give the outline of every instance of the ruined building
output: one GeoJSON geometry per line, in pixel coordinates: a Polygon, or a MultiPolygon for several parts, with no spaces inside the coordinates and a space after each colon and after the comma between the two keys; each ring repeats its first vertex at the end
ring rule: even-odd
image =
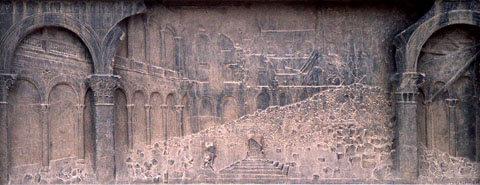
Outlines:
{"type": "Polygon", "coordinates": [[[480,5],[478,0],[257,0],[235,1],[205,0],[200,1],[154,0],[1,0],[0,6],[0,184],[128,183],[480,183],[480,5]]]}

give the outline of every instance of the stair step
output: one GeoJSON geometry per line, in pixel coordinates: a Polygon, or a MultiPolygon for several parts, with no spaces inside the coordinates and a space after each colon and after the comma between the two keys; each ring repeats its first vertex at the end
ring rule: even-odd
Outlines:
{"type": "Polygon", "coordinates": [[[269,169],[274,170],[280,170],[280,169],[273,166],[233,166],[233,169],[246,170],[271,170],[269,169]]]}
{"type": "Polygon", "coordinates": [[[239,164],[235,165],[232,166],[235,166],[250,167],[275,167],[271,164],[239,164]]]}
{"type": "Polygon", "coordinates": [[[283,171],[279,170],[280,169],[270,170],[239,170],[233,169],[235,170],[228,170],[222,171],[222,173],[237,174],[263,174],[268,175],[273,174],[282,175],[284,174],[283,171]]]}
{"type": "Polygon", "coordinates": [[[286,178],[286,176],[285,175],[271,174],[222,174],[221,177],[222,178],[242,179],[273,179],[286,178]]]}

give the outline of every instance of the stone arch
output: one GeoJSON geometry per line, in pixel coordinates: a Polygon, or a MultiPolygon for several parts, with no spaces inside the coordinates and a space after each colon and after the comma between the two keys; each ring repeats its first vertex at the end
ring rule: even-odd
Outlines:
{"type": "Polygon", "coordinates": [[[214,114],[214,106],[211,100],[211,98],[207,96],[204,96],[200,98],[200,106],[199,115],[202,116],[213,116],[214,114]]]}
{"type": "Polygon", "coordinates": [[[297,96],[297,101],[301,101],[305,100],[310,97],[310,94],[307,89],[302,89],[304,90],[301,90],[297,96]]]}
{"type": "Polygon", "coordinates": [[[191,98],[187,95],[189,94],[185,93],[182,99],[182,105],[184,106],[183,111],[183,123],[184,135],[189,135],[195,132],[193,131],[195,130],[192,124],[193,124],[191,119],[192,105],[191,98]]]}
{"type": "MultiPolygon", "coordinates": [[[[397,84],[396,92],[396,97],[397,123],[399,132],[404,132],[397,135],[398,147],[396,148],[398,157],[394,161],[399,177],[405,179],[414,179],[418,178],[419,171],[418,160],[418,125],[417,121],[418,89],[424,82],[425,75],[418,71],[418,61],[422,49],[431,36],[439,30],[448,26],[465,24],[480,27],[480,12],[476,10],[476,6],[465,6],[459,1],[454,2],[450,1],[442,1],[440,0],[435,2],[431,10],[424,15],[421,19],[396,36],[394,40],[394,44],[396,48],[395,58],[397,74],[395,79],[397,84]]],[[[433,124],[429,124],[427,130],[433,130],[433,124]]],[[[427,143],[427,145],[435,146],[435,143],[427,143]]],[[[426,139],[435,142],[436,139],[426,139]]]]}
{"type": "MultiPolygon", "coordinates": [[[[42,84],[37,81],[38,80],[32,79],[27,77],[17,76],[17,80],[20,80],[25,81],[31,84],[35,88],[36,92],[38,92],[40,98],[40,102],[42,103],[47,102],[47,98],[45,85],[42,84]]],[[[13,95],[13,92],[12,93],[13,95]]]]}
{"type": "Polygon", "coordinates": [[[278,101],[280,106],[284,106],[292,103],[292,95],[291,97],[290,93],[286,92],[282,92],[279,96],[279,101],[278,101]]]}
{"type": "Polygon", "coordinates": [[[176,39],[178,36],[176,31],[174,27],[168,24],[167,24],[163,32],[163,39],[164,37],[163,43],[163,47],[164,63],[165,61],[164,67],[171,70],[176,71],[177,69],[178,63],[177,65],[178,57],[178,46],[177,39],[176,39]]]}
{"type": "Polygon", "coordinates": [[[49,160],[54,160],[70,158],[77,156],[76,138],[78,126],[78,116],[77,107],[79,98],[73,87],[67,82],[61,82],[55,85],[49,93],[48,102],[48,112],[49,152],[49,160]]]}
{"type": "Polygon", "coordinates": [[[83,146],[85,147],[83,153],[84,151],[84,157],[86,160],[91,162],[91,164],[94,164],[95,141],[94,122],[94,118],[95,114],[94,109],[95,104],[94,101],[94,95],[93,91],[89,88],[88,88],[83,95],[84,95],[84,101],[83,122],[84,131],[83,146]]]}
{"type": "Polygon", "coordinates": [[[15,85],[11,91],[11,94],[8,98],[10,113],[14,115],[8,117],[9,126],[8,129],[8,137],[7,135],[9,166],[12,168],[19,166],[30,164],[42,163],[42,134],[41,111],[40,102],[41,104],[41,96],[38,88],[38,84],[35,84],[33,80],[21,79],[21,78],[16,81],[15,85]]]}
{"type": "MultiPolygon", "coordinates": [[[[217,44],[221,54],[222,58],[224,64],[233,63],[234,61],[235,49],[232,40],[225,35],[224,34],[220,34],[220,35],[217,39],[217,44]]],[[[230,81],[232,81],[231,79],[230,81]]]]}
{"type": "Polygon", "coordinates": [[[154,91],[150,96],[150,105],[152,106],[151,113],[151,121],[152,141],[157,141],[165,139],[165,124],[163,118],[163,110],[162,106],[164,105],[163,98],[163,97],[160,92],[156,91],[154,91]]]}
{"type": "MultiPolygon", "coordinates": [[[[130,141],[131,138],[129,130],[128,121],[127,97],[123,89],[117,88],[114,93],[114,103],[115,107],[114,112],[114,129],[115,159],[126,159],[129,149],[130,141]]],[[[117,180],[122,181],[126,180],[128,176],[127,167],[123,160],[115,160],[115,163],[117,180]]]]}
{"type": "Polygon", "coordinates": [[[463,24],[480,27],[480,12],[471,10],[455,10],[446,12],[426,18],[403,31],[395,37],[394,44],[397,48],[396,56],[397,68],[398,72],[416,72],[418,60],[422,47],[426,42],[434,33],[443,28],[449,26],[463,24]]]}
{"type": "Polygon", "coordinates": [[[165,100],[167,106],[166,123],[167,138],[177,137],[181,135],[180,131],[179,126],[176,119],[176,95],[173,93],[169,93],[166,98],[166,102],[165,100]]]}
{"type": "Polygon", "coordinates": [[[261,92],[261,93],[257,95],[256,102],[256,109],[264,110],[265,109],[269,107],[270,106],[270,102],[271,96],[266,92],[261,92]]]}
{"type": "Polygon", "coordinates": [[[199,121],[198,129],[201,130],[214,126],[214,107],[215,107],[210,97],[206,96],[204,96],[199,99],[198,115],[199,121]]]}
{"type": "MultiPolygon", "coordinates": [[[[80,95],[82,91],[79,84],[74,80],[71,78],[64,76],[59,76],[55,78],[48,82],[46,89],[46,94],[49,94],[50,97],[50,92],[58,85],[66,85],[70,87],[74,92],[77,99],[77,104],[79,104],[83,102],[82,97],[80,95]]],[[[47,102],[50,103],[50,101],[47,102]]]]}
{"type": "Polygon", "coordinates": [[[11,70],[13,56],[16,48],[24,37],[36,30],[46,27],[59,27],[67,29],[77,35],[83,42],[88,49],[91,55],[93,61],[95,73],[104,73],[103,68],[103,64],[101,59],[102,51],[99,37],[93,29],[88,25],[81,22],[77,19],[61,13],[46,13],[42,14],[39,14],[28,17],[17,23],[11,26],[1,39],[0,46],[0,55],[2,63],[0,70],[6,72],[10,72],[11,70]]]}
{"type": "Polygon", "coordinates": [[[147,141],[147,127],[145,106],[147,101],[146,102],[146,98],[145,91],[141,90],[138,90],[133,93],[132,100],[133,108],[132,112],[133,140],[133,144],[134,148],[137,148],[143,146],[147,141]]]}
{"type": "Polygon", "coordinates": [[[231,96],[227,96],[226,98],[225,96],[222,102],[222,123],[226,123],[230,121],[232,121],[238,118],[238,102],[235,98],[231,96]]]}

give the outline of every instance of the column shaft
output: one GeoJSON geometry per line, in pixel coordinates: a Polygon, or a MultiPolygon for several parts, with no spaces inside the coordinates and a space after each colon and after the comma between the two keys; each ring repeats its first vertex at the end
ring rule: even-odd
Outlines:
{"type": "Polygon", "coordinates": [[[161,105],[162,112],[162,116],[164,131],[164,139],[167,140],[168,138],[168,126],[167,119],[168,121],[167,116],[168,106],[166,105],[161,105]]]}
{"type": "Polygon", "coordinates": [[[414,180],[418,177],[418,156],[417,139],[418,135],[417,128],[417,119],[416,114],[417,108],[416,95],[418,94],[411,92],[400,92],[396,93],[397,97],[397,116],[398,138],[396,162],[398,175],[402,179],[407,181],[414,180]]]}
{"type": "Polygon", "coordinates": [[[146,119],[146,137],[147,145],[150,146],[151,146],[151,119],[150,112],[152,111],[150,111],[152,107],[151,105],[145,105],[145,111],[146,115],[145,113],[146,119]]]}
{"type": "Polygon", "coordinates": [[[0,74],[0,184],[7,184],[8,182],[9,164],[8,155],[8,112],[9,114],[8,105],[8,90],[13,87],[15,80],[15,75],[9,74],[0,74]]]}
{"type": "Polygon", "coordinates": [[[84,110],[85,106],[81,104],[79,104],[78,106],[77,104],[78,118],[78,127],[77,125],[78,131],[77,145],[78,147],[78,158],[79,162],[83,163],[85,159],[85,145],[84,140],[85,142],[84,120],[84,110]]]}
{"type": "Polygon", "coordinates": [[[48,104],[41,104],[41,115],[42,135],[42,163],[43,171],[48,171],[49,163],[49,131],[48,112],[48,104]]]}
{"type": "Polygon", "coordinates": [[[456,105],[458,102],[458,100],[456,99],[446,99],[446,101],[448,112],[449,133],[449,151],[450,155],[455,156],[456,156],[457,147],[456,143],[457,139],[457,130],[455,120],[455,115],[456,105]]]}
{"type": "Polygon", "coordinates": [[[127,120],[128,140],[128,145],[130,152],[133,152],[133,113],[134,105],[132,104],[128,104],[130,105],[127,105],[127,120]]]}
{"type": "Polygon", "coordinates": [[[89,77],[87,81],[94,93],[95,101],[94,113],[95,139],[95,167],[97,183],[108,184],[115,182],[115,162],[114,155],[115,157],[114,138],[114,99],[113,97],[114,91],[117,87],[119,80],[119,76],[107,75],[94,75],[89,77]]]}

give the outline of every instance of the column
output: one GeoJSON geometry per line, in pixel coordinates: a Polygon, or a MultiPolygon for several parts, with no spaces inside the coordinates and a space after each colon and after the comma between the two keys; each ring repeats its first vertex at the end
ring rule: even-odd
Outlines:
{"type": "Polygon", "coordinates": [[[161,106],[162,113],[162,117],[164,129],[164,139],[167,140],[168,138],[168,126],[167,119],[168,105],[161,105],[160,108],[161,106]]]}
{"type": "Polygon", "coordinates": [[[456,156],[457,146],[456,142],[457,140],[457,129],[455,121],[455,114],[456,106],[458,102],[458,99],[446,99],[446,103],[448,111],[448,115],[449,131],[449,151],[450,155],[455,156],[456,156]]]}
{"type": "Polygon", "coordinates": [[[404,73],[401,77],[399,86],[396,93],[396,113],[398,133],[396,152],[395,163],[397,174],[403,181],[410,182],[416,180],[418,177],[418,154],[417,152],[418,148],[417,137],[418,133],[417,128],[417,103],[418,87],[423,81],[423,75],[419,73],[404,73]]]}
{"type": "Polygon", "coordinates": [[[95,104],[94,109],[94,127],[96,137],[95,138],[95,167],[97,183],[110,184],[115,182],[115,178],[114,174],[115,168],[115,162],[114,158],[115,154],[114,143],[114,91],[118,85],[120,77],[112,75],[91,75],[87,80],[87,82],[91,88],[94,94],[94,100],[95,104]]]}
{"type": "Polygon", "coordinates": [[[151,147],[151,121],[150,114],[152,106],[150,105],[145,105],[146,126],[146,133],[147,131],[146,136],[147,146],[151,147]]]}
{"type": "Polygon", "coordinates": [[[183,136],[185,135],[184,132],[184,128],[183,113],[184,105],[177,105],[175,106],[176,114],[176,121],[177,119],[176,123],[180,125],[178,133],[181,135],[179,136],[183,136]]]}
{"type": "Polygon", "coordinates": [[[133,112],[135,105],[133,104],[128,104],[127,107],[127,123],[128,141],[128,145],[130,152],[133,152],[133,112]]]}
{"type": "Polygon", "coordinates": [[[82,164],[85,163],[85,145],[84,140],[85,142],[84,122],[84,111],[85,105],[81,104],[79,104],[77,105],[78,123],[78,127],[77,125],[78,131],[77,144],[78,148],[78,152],[77,156],[78,160],[77,162],[82,164]]]}
{"type": "Polygon", "coordinates": [[[41,108],[41,115],[42,135],[42,171],[48,171],[49,163],[49,131],[48,112],[48,104],[40,104],[41,108]]]}
{"type": "Polygon", "coordinates": [[[0,184],[7,184],[8,182],[8,144],[7,126],[8,124],[8,90],[12,88],[15,82],[16,76],[12,74],[0,74],[0,184]]]}

